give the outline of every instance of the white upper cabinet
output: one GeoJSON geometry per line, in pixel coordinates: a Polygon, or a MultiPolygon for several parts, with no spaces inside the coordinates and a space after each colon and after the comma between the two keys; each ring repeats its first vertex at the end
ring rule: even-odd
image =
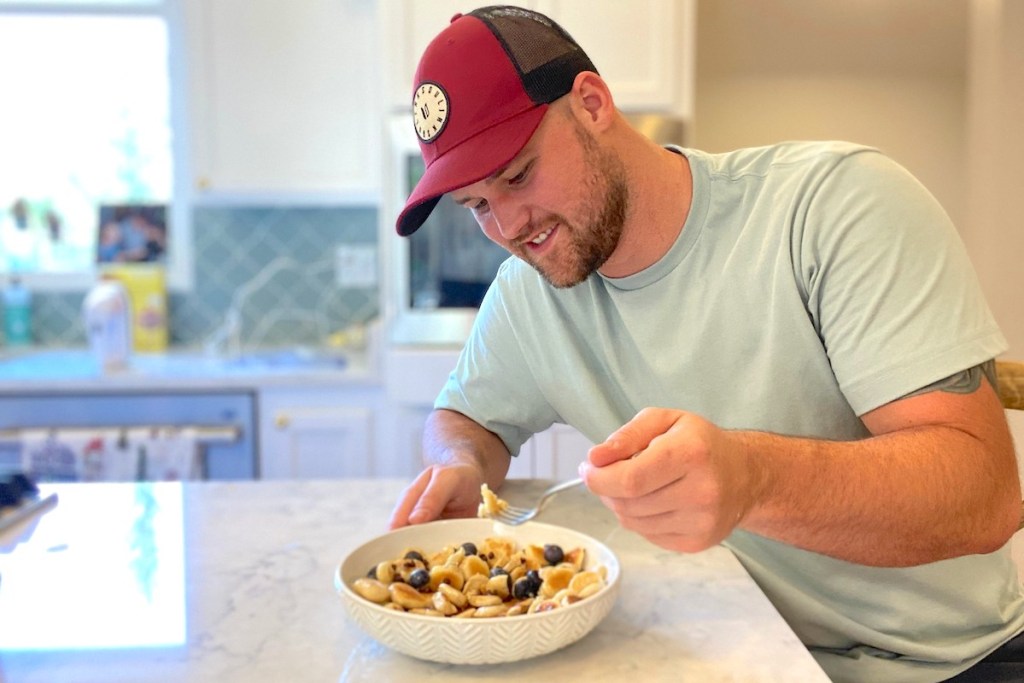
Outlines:
{"type": "Polygon", "coordinates": [[[384,108],[380,87],[380,56],[375,3],[364,0],[304,0],[295,4],[270,0],[184,0],[188,63],[190,136],[192,144],[191,175],[196,197],[239,194],[264,198],[351,197],[375,200],[379,195],[381,118],[384,108]]]}
{"type": "MultiPolygon", "coordinates": [[[[516,4],[543,12],[558,22],[586,51],[610,85],[617,104],[623,110],[667,113],[691,120],[695,45],[694,40],[695,0],[527,0],[516,4]]],[[[459,12],[473,6],[457,0],[390,0],[380,5],[386,47],[385,77],[388,83],[388,97],[392,111],[411,107],[412,79],[420,54],[432,38],[459,12]]]]}
{"type": "Polygon", "coordinates": [[[595,2],[583,2],[579,0],[539,0],[537,9],[557,20],[587,52],[597,69],[608,82],[618,107],[630,111],[654,111],[678,114],[690,120],[695,46],[693,36],[694,0],[603,0],[595,2]]]}
{"type": "MultiPolygon", "coordinates": [[[[197,199],[235,195],[263,200],[317,198],[375,201],[380,197],[382,136],[385,114],[410,109],[412,78],[421,50],[457,13],[468,8],[464,0],[304,0],[295,4],[270,0],[183,0],[187,69],[191,183],[197,199]]],[[[692,118],[693,31],[694,0],[525,0],[519,4],[545,12],[561,23],[586,49],[612,87],[618,106],[627,111],[654,111],[692,118]]]]}
{"type": "Polygon", "coordinates": [[[387,103],[392,112],[412,109],[412,80],[421,54],[433,37],[445,27],[455,15],[475,6],[456,0],[432,0],[428,2],[413,0],[384,0],[379,5],[384,64],[384,75],[386,86],[387,103]]]}

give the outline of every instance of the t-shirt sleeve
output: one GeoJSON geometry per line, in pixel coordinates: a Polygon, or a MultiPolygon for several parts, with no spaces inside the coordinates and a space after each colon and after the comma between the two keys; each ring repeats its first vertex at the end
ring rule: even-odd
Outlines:
{"type": "Polygon", "coordinates": [[[808,303],[808,308],[841,388],[856,413],[860,415],[933,382],[997,356],[1007,345],[988,307],[966,250],[949,218],[928,191],[900,165],[878,152],[864,151],[843,158],[822,180],[808,201],[796,256],[808,303]]]}

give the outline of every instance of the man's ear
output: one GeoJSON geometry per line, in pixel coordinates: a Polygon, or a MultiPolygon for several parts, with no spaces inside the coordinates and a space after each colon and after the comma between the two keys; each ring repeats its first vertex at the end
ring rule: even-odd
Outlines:
{"type": "Polygon", "coordinates": [[[580,73],[575,77],[572,92],[573,112],[587,121],[592,125],[602,129],[612,120],[615,109],[614,102],[609,88],[605,81],[595,72],[585,71],[580,73]]]}

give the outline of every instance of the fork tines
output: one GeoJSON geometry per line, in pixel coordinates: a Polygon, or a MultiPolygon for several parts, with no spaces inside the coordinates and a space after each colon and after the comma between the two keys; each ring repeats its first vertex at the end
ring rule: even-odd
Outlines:
{"type": "Polygon", "coordinates": [[[520,523],[532,517],[535,512],[534,510],[509,506],[496,514],[494,518],[499,521],[511,524],[520,523]]]}

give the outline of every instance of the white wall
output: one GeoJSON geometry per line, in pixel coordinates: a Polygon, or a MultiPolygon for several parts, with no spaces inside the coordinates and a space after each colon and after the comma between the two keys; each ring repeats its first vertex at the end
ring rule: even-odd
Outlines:
{"type": "Polygon", "coordinates": [[[1024,187],[1024,4],[1018,0],[974,0],[972,4],[969,64],[967,162],[968,169],[966,238],[991,305],[1011,344],[1009,355],[1024,360],[1024,215],[1019,206],[1024,187]]]}
{"type": "MultiPolygon", "coordinates": [[[[1010,343],[1009,357],[1024,358],[1024,212],[1017,206],[1024,193],[1024,49],[1024,3],[1019,0],[866,0],[834,3],[817,0],[703,0],[698,4],[697,37],[696,115],[692,135],[693,145],[713,152],[785,139],[840,138],[876,145],[919,177],[939,200],[960,230],[994,313],[1010,343]]],[[[1018,444],[1024,444],[1024,419],[1013,415],[1012,424],[1018,444]]]]}
{"type": "MultiPolygon", "coordinates": [[[[1018,0],[973,0],[971,8],[971,27],[968,114],[968,216],[966,238],[991,306],[1011,345],[1007,356],[1024,360],[1024,222],[1024,215],[1018,206],[1024,187],[1024,29],[1024,4],[1018,0]]],[[[1024,413],[1011,410],[1009,415],[1017,446],[1019,465],[1024,471],[1024,413]]]]}
{"type": "MultiPolygon", "coordinates": [[[[1007,356],[1024,360],[1024,213],[1015,205],[1024,188],[1024,4],[1019,0],[865,0],[833,3],[816,0],[701,0],[698,8],[696,118],[692,139],[695,147],[716,151],[789,139],[839,138],[878,146],[913,172],[933,192],[956,223],[977,270],[992,309],[1010,344],[1007,356]]],[[[1010,417],[1019,451],[1024,443],[1024,416],[1010,417]]]]}
{"type": "Polygon", "coordinates": [[[774,74],[769,77],[739,75],[702,82],[697,89],[696,147],[712,151],[797,139],[842,139],[876,146],[904,165],[930,189],[958,225],[964,223],[963,164],[964,117],[963,106],[964,82],[959,76],[937,77],[849,75],[839,78],[821,74],[774,74]]]}
{"type": "Polygon", "coordinates": [[[834,3],[817,0],[703,0],[698,7],[695,146],[712,151],[793,139],[842,139],[877,146],[904,165],[932,190],[958,225],[965,219],[964,166],[967,23],[968,0],[943,0],[940,13],[932,0],[868,1],[834,3]]]}

